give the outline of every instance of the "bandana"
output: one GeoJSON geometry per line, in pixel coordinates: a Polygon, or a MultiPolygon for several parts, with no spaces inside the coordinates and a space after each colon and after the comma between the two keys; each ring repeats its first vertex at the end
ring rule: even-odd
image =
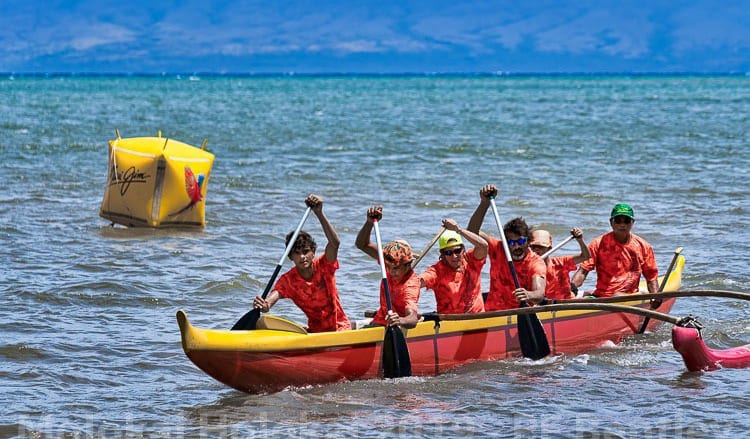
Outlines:
{"type": "Polygon", "coordinates": [[[412,261],[413,259],[413,252],[408,242],[399,239],[390,242],[383,246],[383,250],[384,258],[388,263],[399,264],[412,261]]]}

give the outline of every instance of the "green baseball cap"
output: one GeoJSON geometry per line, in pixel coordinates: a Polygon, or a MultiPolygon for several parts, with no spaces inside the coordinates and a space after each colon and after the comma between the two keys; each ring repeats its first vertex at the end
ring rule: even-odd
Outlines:
{"type": "Polygon", "coordinates": [[[623,203],[619,203],[614,206],[611,212],[610,219],[615,218],[617,216],[625,216],[634,219],[634,215],[632,207],[630,205],[623,203]]]}
{"type": "Polygon", "coordinates": [[[459,245],[464,245],[460,235],[455,232],[450,230],[446,230],[439,238],[439,249],[442,250],[448,247],[458,246],[459,245]]]}

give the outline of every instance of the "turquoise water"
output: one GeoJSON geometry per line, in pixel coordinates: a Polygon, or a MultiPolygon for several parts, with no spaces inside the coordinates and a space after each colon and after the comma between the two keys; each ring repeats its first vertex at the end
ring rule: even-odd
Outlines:
{"type": "MultiPolygon", "coordinates": [[[[355,319],[378,304],[379,267],[353,247],[368,205],[384,204],[383,239],[406,238],[419,250],[437,232],[442,218],[451,217],[465,224],[477,203],[482,184],[499,185],[498,208],[503,221],[519,215],[551,230],[558,243],[574,225],[583,228],[587,240],[607,231],[608,210],[618,201],[633,204],[638,220],[633,231],[652,242],[662,272],[678,246],[687,259],[682,288],[750,291],[749,247],[750,77],[669,76],[270,77],[21,77],[0,79],[0,159],[3,182],[0,215],[2,281],[0,285],[0,395],[0,436],[108,437],[117,436],[205,436],[384,437],[388,436],[645,437],[732,437],[747,432],[748,370],[690,374],[671,347],[668,327],[577,357],[562,356],[535,363],[520,361],[473,364],[441,377],[348,383],[247,396],[217,383],[194,367],[182,352],[174,312],[184,308],[196,326],[228,328],[247,310],[252,298],[264,288],[283,250],[283,237],[300,219],[308,192],[324,196],[326,213],[341,237],[339,286],[345,311],[355,319]],[[106,177],[107,145],[117,128],[124,137],[162,135],[199,146],[205,137],[216,158],[208,187],[204,231],[115,229],[97,215],[106,177]]],[[[680,299],[671,313],[700,317],[709,346],[723,348],[750,343],[749,303],[715,299],[680,299]]],[[[281,302],[274,313],[304,322],[295,306],[281,302]]],[[[434,310],[432,292],[423,292],[420,309],[434,310]]],[[[321,242],[324,238],[315,218],[305,226],[321,242]]],[[[493,232],[493,218],[485,219],[484,229],[493,232]]],[[[420,269],[437,259],[434,249],[420,269]]]]}

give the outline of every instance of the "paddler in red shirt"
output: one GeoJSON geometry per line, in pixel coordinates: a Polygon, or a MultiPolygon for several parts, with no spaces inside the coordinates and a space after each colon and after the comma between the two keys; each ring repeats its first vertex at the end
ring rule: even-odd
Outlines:
{"type": "MultiPolygon", "coordinates": [[[[394,326],[398,325],[410,328],[415,326],[418,320],[418,310],[417,305],[420,294],[420,279],[413,270],[411,265],[414,258],[412,248],[406,240],[397,239],[384,245],[382,250],[384,259],[391,300],[392,310],[388,310],[384,289],[381,282],[380,295],[380,306],[370,325],[389,326],[394,326]]],[[[383,206],[373,206],[368,209],[366,219],[356,238],[355,246],[374,259],[379,261],[377,245],[370,240],[373,227],[373,220],[382,220],[383,206]]]]}
{"type": "MultiPolygon", "coordinates": [[[[308,316],[308,332],[319,332],[338,331],[351,329],[350,321],[343,310],[336,285],[335,272],[339,267],[337,257],[340,240],[335,230],[323,212],[323,199],[311,193],[304,202],[310,207],[318,219],[328,241],[323,254],[315,257],[316,244],[312,237],[304,230],[299,233],[288,257],[293,261],[295,266],[281,276],[265,300],[258,296],[253,301],[253,306],[266,313],[281,298],[289,298],[308,316]]],[[[285,245],[289,244],[293,231],[287,235],[285,245]]]]}
{"type": "MultiPolygon", "coordinates": [[[[579,255],[549,256],[545,259],[547,269],[545,297],[548,299],[570,299],[576,296],[571,287],[570,273],[576,271],[580,263],[590,258],[590,254],[587,246],[583,238],[583,231],[579,228],[573,228],[570,232],[579,244],[580,251],[579,255]]],[[[531,240],[529,247],[533,252],[541,256],[552,248],[552,236],[547,230],[539,229],[535,229],[531,235],[531,240]]]]}
{"type": "Polygon", "coordinates": [[[441,236],[438,241],[440,252],[439,261],[431,266],[420,275],[421,286],[433,290],[435,295],[438,313],[450,314],[476,313],[485,311],[481,293],[481,270],[485,263],[487,252],[487,242],[477,234],[459,227],[454,219],[443,219],[443,226],[446,230],[441,236]],[[462,237],[466,238],[474,247],[466,250],[462,237]]]}
{"type": "Polygon", "coordinates": [[[536,304],[545,300],[546,278],[546,266],[543,260],[535,253],[529,250],[529,228],[524,219],[520,217],[515,218],[505,224],[503,229],[510,251],[513,264],[521,287],[516,289],[512,274],[507,261],[501,241],[479,230],[490,205],[490,197],[496,198],[498,193],[497,188],[489,183],[480,190],[480,202],[470,220],[467,228],[471,231],[477,233],[487,241],[490,264],[490,287],[485,306],[486,311],[512,309],[520,306],[519,300],[536,304]]]}
{"type": "Polygon", "coordinates": [[[635,222],[633,208],[627,204],[622,203],[614,205],[609,220],[612,231],[593,239],[588,247],[592,258],[583,262],[573,277],[572,283],[577,287],[581,287],[589,271],[596,271],[597,275],[596,288],[591,294],[598,297],[607,297],[616,295],[631,294],[638,291],[641,273],[646,280],[648,291],[653,294],[659,292],[658,277],[658,270],[652,246],[645,240],[631,232],[635,222]]]}

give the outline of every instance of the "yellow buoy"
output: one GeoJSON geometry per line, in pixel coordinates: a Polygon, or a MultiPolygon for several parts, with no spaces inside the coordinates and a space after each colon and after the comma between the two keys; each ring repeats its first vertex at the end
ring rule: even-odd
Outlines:
{"type": "Polygon", "coordinates": [[[118,130],[116,139],[109,141],[108,176],[99,216],[116,223],[131,227],[205,227],[205,203],[206,191],[214,155],[204,150],[205,143],[199,148],[169,138],[155,137],[121,138],[118,130]]]}

